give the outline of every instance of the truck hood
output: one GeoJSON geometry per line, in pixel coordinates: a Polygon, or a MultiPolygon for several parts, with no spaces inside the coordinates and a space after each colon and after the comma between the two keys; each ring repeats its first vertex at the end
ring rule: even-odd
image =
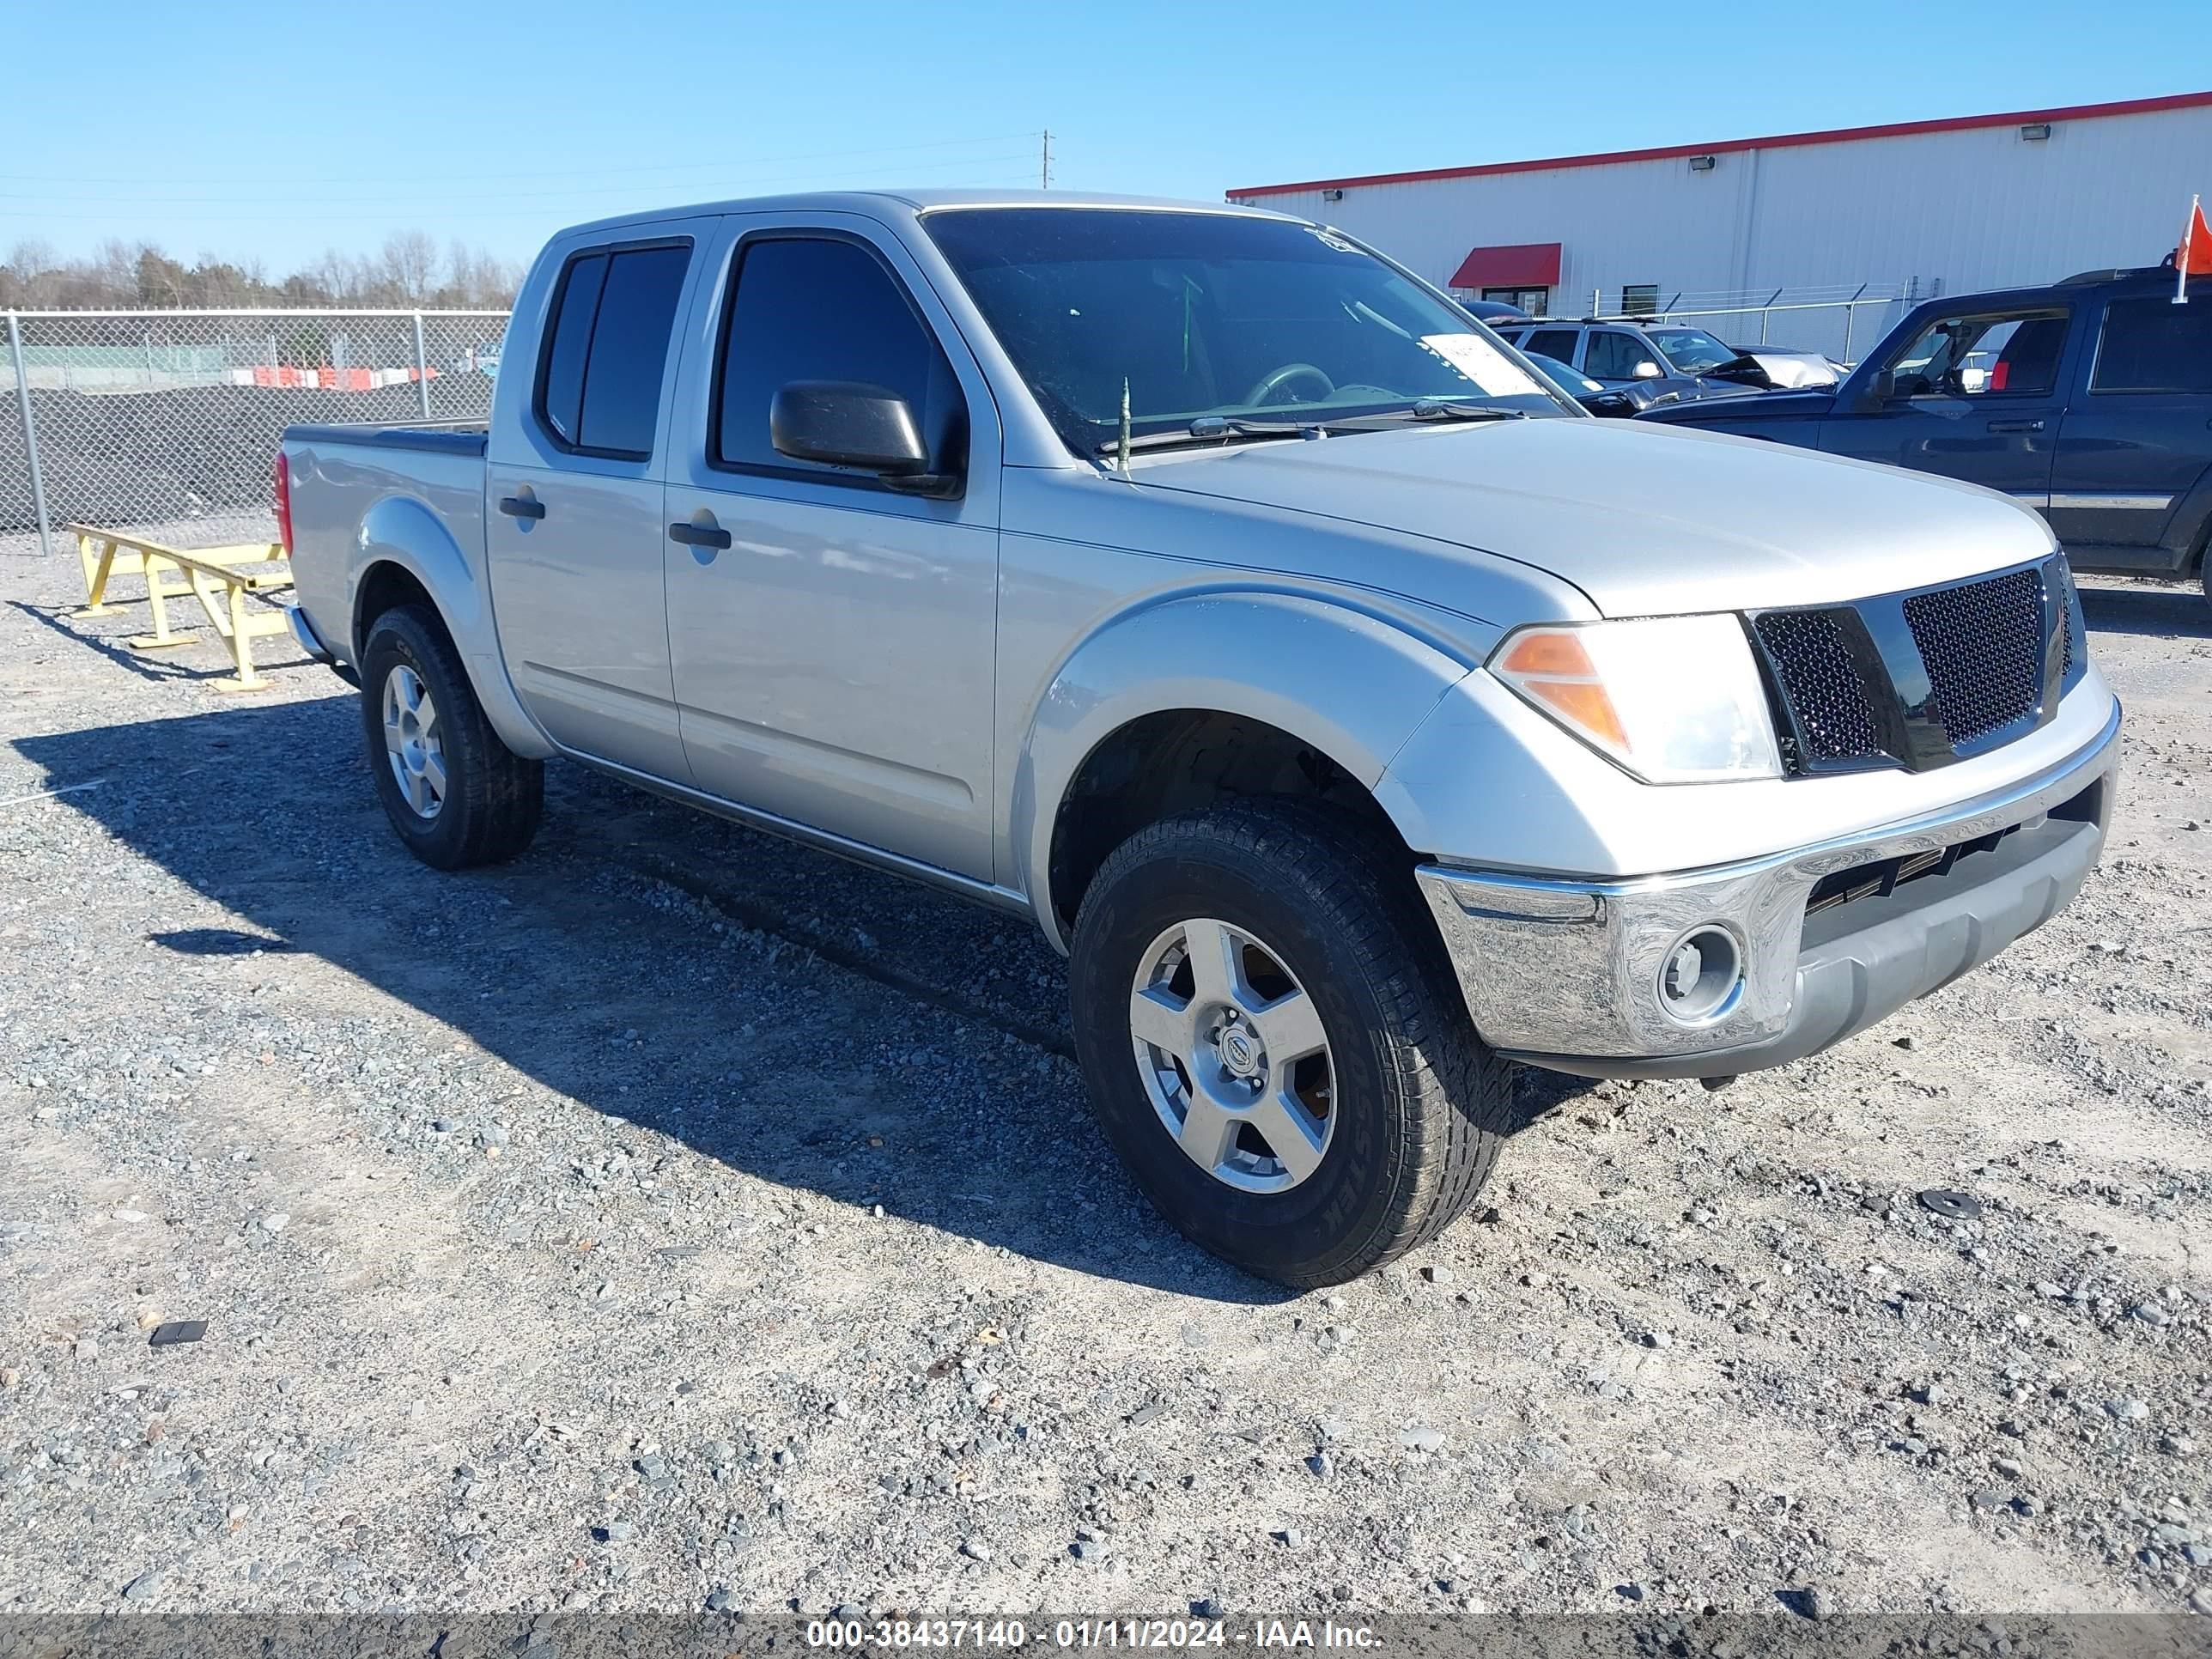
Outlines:
{"type": "Polygon", "coordinates": [[[1434,427],[1156,456],[1139,464],[1142,486],[1233,500],[1396,532],[1514,561],[1571,582],[1606,616],[1656,615],[1830,604],[1943,582],[2046,556],[2054,544],[2046,526],[2030,510],[1979,487],[1753,440],[1643,422],[1543,418],[1434,427]]]}
{"type": "Polygon", "coordinates": [[[1758,392],[1756,403],[1726,405],[1715,399],[1681,401],[1656,405],[1644,418],[1669,424],[1695,424],[1705,420],[1719,422],[1750,417],[1762,419],[1782,416],[1802,418],[1824,416],[1832,410],[1838,398],[1835,386],[1821,388],[1758,392]]]}

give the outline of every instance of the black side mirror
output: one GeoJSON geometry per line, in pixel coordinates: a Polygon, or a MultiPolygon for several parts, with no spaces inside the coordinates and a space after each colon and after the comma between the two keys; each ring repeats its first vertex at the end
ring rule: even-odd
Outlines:
{"type": "Polygon", "coordinates": [[[837,381],[793,381],[777,391],[770,404],[770,439],[776,452],[793,459],[869,471],[892,486],[922,493],[943,493],[952,480],[927,472],[929,456],[915,410],[902,397],[884,387],[865,383],[837,381]]]}
{"type": "Polygon", "coordinates": [[[1893,370],[1884,369],[1872,373],[1868,378],[1857,401],[1857,406],[1863,411],[1872,411],[1886,406],[1896,398],[1896,383],[1893,370]]]}

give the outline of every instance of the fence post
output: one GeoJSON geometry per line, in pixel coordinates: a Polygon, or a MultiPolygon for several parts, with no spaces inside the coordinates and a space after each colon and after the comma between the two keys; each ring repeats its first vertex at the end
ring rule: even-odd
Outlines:
{"type": "Polygon", "coordinates": [[[1857,303],[1869,284],[1863,283],[1844,307],[1846,315],[1842,361],[1848,365],[1851,363],[1851,348],[1857,303]]]}
{"type": "Polygon", "coordinates": [[[51,527],[44,491],[31,397],[22,349],[19,317],[12,309],[8,313],[9,335],[35,516],[42,556],[51,556],[51,527]]]}
{"type": "Polygon", "coordinates": [[[422,313],[418,310],[413,313],[413,321],[418,380],[419,401],[422,419],[427,422],[432,418],[429,390],[429,367],[428,363],[422,313]]]}

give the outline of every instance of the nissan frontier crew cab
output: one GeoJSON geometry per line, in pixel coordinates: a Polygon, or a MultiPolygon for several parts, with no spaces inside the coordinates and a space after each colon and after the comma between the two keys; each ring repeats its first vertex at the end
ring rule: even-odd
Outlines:
{"type": "Polygon", "coordinates": [[[2034,512],[1982,489],[1748,440],[1589,417],[1441,294],[1336,230],[1268,212],[1050,194],[842,193],[742,201],[605,221],[556,235],[520,292],[485,426],[292,428],[277,475],[302,647],[358,678],[371,775],[397,833],[427,863],[450,870],[520,854],[539,820],[544,761],[566,756],[700,806],[1029,915],[1069,958],[1073,1021],[1093,1110],[1147,1194],[1191,1238],[1254,1272],[1297,1286],[1340,1282],[1434,1237],[1476,1195],[1511,1125],[1510,1061],[1592,1077],[1722,1078],[1811,1054],[1973,968],[2065,905],[2096,861],[2112,802],[2120,719],[2050,531],[2034,512]]]}

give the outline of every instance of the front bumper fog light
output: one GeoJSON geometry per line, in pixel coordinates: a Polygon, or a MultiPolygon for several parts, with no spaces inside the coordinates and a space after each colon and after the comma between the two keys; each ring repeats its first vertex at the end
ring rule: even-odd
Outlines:
{"type": "Polygon", "coordinates": [[[1742,955],[1733,934],[1723,927],[1709,925],[1692,930],[1668,949],[1661,963],[1656,988],[1660,1007],[1670,1018],[1685,1024],[1708,1024],[1731,1011],[1741,994],[1743,981],[1742,955]]]}

